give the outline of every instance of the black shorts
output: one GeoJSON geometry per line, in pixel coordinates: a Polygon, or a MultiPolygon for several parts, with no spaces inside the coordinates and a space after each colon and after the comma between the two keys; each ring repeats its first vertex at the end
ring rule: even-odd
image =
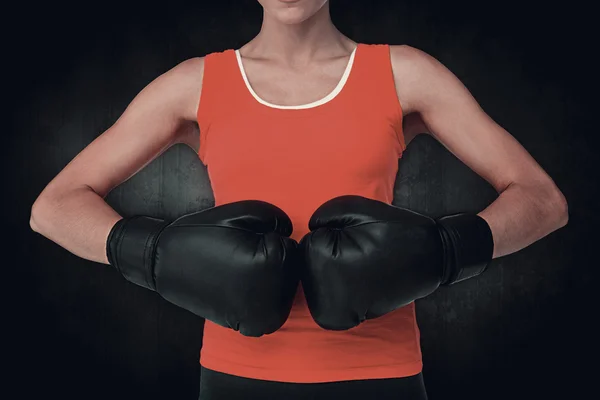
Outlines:
{"type": "Polygon", "coordinates": [[[388,399],[401,400],[426,400],[427,396],[424,384],[422,373],[412,376],[400,378],[358,380],[324,383],[287,383],[252,379],[234,376],[214,371],[201,367],[201,376],[199,400],[275,399],[296,400],[316,400],[325,399],[358,400],[375,399],[384,400],[388,399]]]}

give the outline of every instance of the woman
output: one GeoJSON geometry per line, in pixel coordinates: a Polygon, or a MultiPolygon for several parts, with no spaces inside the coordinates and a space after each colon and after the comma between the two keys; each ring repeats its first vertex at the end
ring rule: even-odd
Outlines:
{"type": "MultiPolygon", "coordinates": [[[[31,227],[80,257],[108,265],[108,237],[122,218],[102,200],[116,186],[126,180],[175,143],[185,143],[197,152],[207,166],[217,206],[252,198],[276,205],[289,216],[293,224],[292,238],[299,241],[309,232],[308,222],[313,212],[330,198],[352,193],[391,204],[398,159],[416,133],[428,132],[498,191],[498,199],[478,215],[488,223],[493,237],[493,258],[520,250],[567,223],[567,202],[552,180],[513,137],[485,114],[461,82],[434,58],[410,46],[367,45],[354,42],[336,29],[330,18],[328,0],[259,0],[265,12],[261,33],[241,48],[186,60],[153,81],[137,95],[117,122],[90,144],[44,189],[32,208],[31,227]]],[[[273,333],[253,338],[206,320],[201,360],[202,370],[200,400],[250,398],[322,399],[331,398],[426,399],[414,302],[348,330],[324,330],[312,319],[300,286],[285,324],[273,333]]]]}

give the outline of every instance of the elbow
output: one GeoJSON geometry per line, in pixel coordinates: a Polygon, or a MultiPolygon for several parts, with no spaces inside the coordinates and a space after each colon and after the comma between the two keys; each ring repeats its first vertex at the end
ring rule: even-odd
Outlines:
{"type": "Polygon", "coordinates": [[[40,201],[39,197],[34,203],[31,208],[29,223],[31,229],[35,232],[39,233],[39,226],[37,222],[39,217],[40,201]]]}
{"type": "Polygon", "coordinates": [[[37,232],[38,232],[38,230],[37,226],[33,217],[33,215],[30,216],[29,224],[32,231],[37,232]]]}
{"type": "Polygon", "coordinates": [[[552,216],[552,220],[557,221],[557,229],[563,227],[567,225],[569,220],[569,216],[568,203],[565,196],[559,189],[555,189],[552,196],[550,196],[550,207],[552,216]]]}
{"type": "Polygon", "coordinates": [[[44,197],[41,196],[36,199],[31,208],[30,215],[29,224],[31,229],[35,232],[40,233],[40,227],[43,220],[44,211],[48,207],[44,205],[49,201],[44,197]]]}

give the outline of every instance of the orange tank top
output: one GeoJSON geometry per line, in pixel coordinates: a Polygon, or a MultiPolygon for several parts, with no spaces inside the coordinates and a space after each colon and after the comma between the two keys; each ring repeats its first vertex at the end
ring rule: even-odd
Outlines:
{"type": "MultiPolygon", "coordinates": [[[[234,49],[206,55],[202,92],[197,116],[200,129],[200,159],[206,165],[217,205],[248,199],[264,200],[278,206],[289,215],[294,225],[293,238],[299,240],[307,233],[310,216],[322,203],[336,196],[354,194],[391,203],[399,159],[405,148],[402,126],[402,110],[395,91],[388,45],[359,44],[352,54],[345,72],[336,89],[319,102],[295,107],[275,106],[259,98],[248,83],[239,54],[234,49]]],[[[247,337],[206,320],[200,362],[205,368],[237,376],[273,381],[307,383],[410,376],[422,371],[420,335],[416,320],[414,303],[345,331],[328,331],[321,328],[312,320],[300,285],[288,320],[277,332],[258,338],[247,337]]]]}

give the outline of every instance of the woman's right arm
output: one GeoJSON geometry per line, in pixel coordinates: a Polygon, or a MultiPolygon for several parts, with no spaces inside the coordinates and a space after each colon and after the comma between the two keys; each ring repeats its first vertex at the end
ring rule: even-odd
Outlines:
{"type": "Polygon", "coordinates": [[[108,264],[106,253],[106,241],[111,228],[122,217],[104,201],[105,196],[115,187],[128,179],[156,158],[175,143],[185,143],[197,150],[197,140],[196,113],[200,96],[204,66],[204,58],[194,58],[185,61],[155,79],[137,95],[117,121],[84,149],[45,187],[32,206],[30,221],[31,228],[76,255],[92,261],[108,264]]]}

